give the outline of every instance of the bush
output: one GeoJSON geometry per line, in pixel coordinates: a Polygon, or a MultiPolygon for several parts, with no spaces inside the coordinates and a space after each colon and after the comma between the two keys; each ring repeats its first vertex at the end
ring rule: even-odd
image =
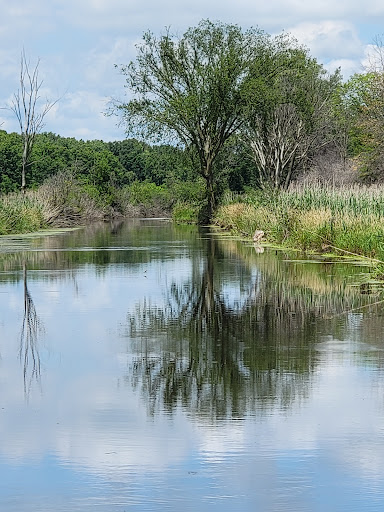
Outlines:
{"type": "Polygon", "coordinates": [[[182,223],[195,224],[198,222],[199,214],[199,210],[200,210],[199,206],[190,203],[180,202],[174,206],[172,213],[172,218],[174,221],[182,223]]]}
{"type": "Polygon", "coordinates": [[[41,205],[43,213],[46,223],[58,226],[64,226],[83,223],[93,220],[101,220],[107,217],[110,212],[108,205],[96,188],[90,185],[81,185],[71,171],[65,171],[57,174],[47,180],[40,188],[35,191],[29,191],[28,196],[32,198],[41,205]]]}

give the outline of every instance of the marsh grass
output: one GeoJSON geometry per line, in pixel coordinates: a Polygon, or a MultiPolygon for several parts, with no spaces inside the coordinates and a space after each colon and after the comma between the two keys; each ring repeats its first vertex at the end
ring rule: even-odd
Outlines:
{"type": "Polygon", "coordinates": [[[47,226],[42,205],[41,203],[34,198],[20,194],[14,193],[0,199],[0,235],[15,233],[24,233],[36,231],[47,226]]]}
{"type": "Polygon", "coordinates": [[[101,220],[107,217],[110,211],[108,203],[97,197],[81,186],[71,173],[61,173],[47,180],[38,190],[28,190],[26,194],[14,193],[0,197],[0,235],[34,232],[50,226],[55,226],[59,227],[77,225],[93,220],[101,220]]]}
{"type": "Polygon", "coordinates": [[[235,232],[251,236],[256,229],[264,230],[267,241],[307,251],[324,251],[329,249],[345,251],[378,259],[384,261],[384,186],[354,186],[338,188],[329,188],[318,185],[291,187],[288,191],[268,194],[252,193],[237,198],[231,197],[231,201],[224,202],[219,209],[215,219],[216,223],[235,232]]]}

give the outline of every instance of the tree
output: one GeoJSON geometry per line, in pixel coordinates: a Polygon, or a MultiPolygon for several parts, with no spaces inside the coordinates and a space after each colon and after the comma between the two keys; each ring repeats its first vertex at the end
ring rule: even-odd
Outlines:
{"type": "Polygon", "coordinates": [[[34,379],[40,384],[41,368],[39,351],[38,346],[39,337],[44,328],[36,311],[35,306],[27,285],[27,268],[25,260],[23,264],[24,303],[24,311],[22,327],[20,337],[19,358],[23,364],[24,386],[24,391],[27,397],[34,379]]]}
{"type": "Polygon", "coordinates": [[[371,82],[373,78],[369,72],[365,74],[355,74],[350,77],[348,81],[339,84],[334,99],[334,110],[336,118],[337,128],[337,133],[336,142],[344,161],[349,157],[354,157],[366,151],[372,145],[368,142],[364,127],[363,117],[369,102],[368,100],[370,87],[371,82]]]}
{"type": "Polygon", "coordinates": [[[31,69],[24,51],[21,53],[20,76],[20,87],[14,95],[10,109],[13,111],[17,118],[20,128],[23,143],[21,177],[21,190],[25,194],[26,184],[26,172],[30,163],[31,152],[35,141],[36,135],[40,132],[44,125],[44,118],[57,102],[46,100],[40,109],[38,107],[40,96],[40,91],[43,83],[39,76],[39,66],[40,60],[38,59],[35,67],[31,69]]]}
{"type": "Polygon", "coordinates": [[[365,180],[374,181],[383,177],[384,170],[384,46],[383,37],[377,36],[373,43],[365,72],[353,75],[340,89],[338,99],[338,117],[345,129],[345,145],[348,156],[357,157],[361,175],[365,180]]]}
{"type": "Polygon", "coordinates": [[[0,194],[13,192],[17,190],[20,174],[20,156],[22,145],[21,135],[14,133],[9,134],[3,130],[0,130],[0,194]]]}
{"type": "Polygon", "coordinates": [[[263,189],[272,189],[287,188],[296,173],[303,170],[312,154],[334,139],[332,98],[340,79],[338,71],[329,76],[316,60],[309,57],[306,50],[300,47],[288,36],[284,35],[275,39],[274,45],[269,53],[265,53],[264,59],[256,62],[257,68],[263,67],[261,73],[259,68],[253,71],[249,85],[249,108],[241,131],[243,140],[249,148],[256,168],[256,184],[263,189]]]}
{"type": "Polygon", "coordinates": [[[169,30],[158,39],[150,31],[143,35],[143,43],[139,45],[136,60],[121,68],[122,74],[126,76],[126,86],[135,96],[127,103],[114,105],[122,113],[126,126],[127,133],[141,138],[150,137],[167,142],[174,140],[181,142],[198,165],[197,171],[205,179],[207,195],[207,218],[211,217],[216,205],[215,185],[218,177],[214,164],[226,141],[239,129],[243,122],[243,91],[254,60],[258,58],[268,45],[271,38],[258,29],[251,29],[244,32],[237,26],[202,20],[197,27],[188,29],[182,37],[173,37],[169,30]]]}
{"type": "Polygon", "coordinates": [[[324,298],[317,294],[318,302],[308,299],[312,292],[307,285],[299,289],[297,282],[292,284],[275,260],[272,274],[255,273],[240,255],[238,246],[233,246],[229,258],[224,256],[228,248],[227,240],[224,247],[216,237],[209,237],[203,229],[198,248],[191,260],[191,273],[184,279],[170,281],[164,296],[165,304],[159,305],[144,300],[127,312],[126,334],[131,338],[133,361],[130,371],[130,380],[148,402],[148,409],[152,415],[158,406],[172,414],[180,402],[191,415],[209,415],[216,418],[241,417],[257,409],[258,413],[270,410],[271,404],[282,403],[286,406],[305,394],[305,384],[316,365],[311,347],[316,335],[313,319],[319,309],[324,309],[324,298]],[[236,283],[238,292],[227,294],[225,288],[232,285],[228,281],[228,265],[236,267],[236,283]]]}

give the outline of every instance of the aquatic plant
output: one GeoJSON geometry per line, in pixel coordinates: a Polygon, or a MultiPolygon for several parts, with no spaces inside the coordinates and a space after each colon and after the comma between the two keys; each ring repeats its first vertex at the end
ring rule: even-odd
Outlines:
{"type": "Polygon", "coordinates": [[[291,187],[289,190],[271,194],[250,193],[238,197],[238,202],[223,203],[216,214],[215,223],[237,233],[249,236],[257,229],[265,230],[267,241],[304,250],[325,251],[338,249],[378,259],[384,259],[384,185],[369,186],[353,186],[338,188],[312,185],[291,187]]]}
{"type": "Polygon", "coordinates": [[[15,193],[1,198],[0,203],[0,235],[15,233],[23,233],[35,231],[44,227],[47,225],[44,215],[42,204],[34,198],[19,193],[15,193]]]}

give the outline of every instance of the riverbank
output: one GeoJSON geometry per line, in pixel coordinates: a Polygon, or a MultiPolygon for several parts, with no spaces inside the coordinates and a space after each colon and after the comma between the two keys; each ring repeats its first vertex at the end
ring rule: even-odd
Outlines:
{"type": "Polygon", "coordinates": [[[264,240],[270,243],[301,250],[323,253],[328,252],[343,254],[351,253],[384,262],[384,185],[366,186],[353,186],[338,188],[311,185],[298,187],[276,193],[253,193],[238,197],[228,197],[219,208],[214,219],[214,223],[237,234],[252,237],[256,229],[265,232],[264,240]]]}
{"type": "Polygon", "coordinates": [[[181,184],[175,183],[173,188],[161,186],[146,182],[135,182],[121,189],[111,186],[104,190],[82,183],[69,172],[56,174],[36,190],[28,190],[25,194],[19,193],[13,193],[0,197],[0,235],[27,233],[53,227],[67,227],[83,225],[91,222],[121,218],[158,217],[171,216],[174,205],[179,201],[185,201],[185,197],[190,197],[191,184],[187,182],[181,184]]]}
{"type": "MultiPolygon", "coordinates": [[[[237,234],[251,238],[256,230],[264,231],[263,240],[269,243],[308,252],[346,254],[351,253],[384,262],[384,185],[331,187],[311,185],[291,188],[287,191],[266,193],[254,190],[242,195],[230,193],[225,195],[212,223],[237,234]]],[[[0,197],[0,234],[27,233],[50,227],[68,227],[81,225],[96,221],[127,217],[171,217],[180,222],[196,222],[204,190],[194,183],[175,184],[172,188],[145,182],[135,182],[121,189],[110,188],[102,193],[88,185],[83,185],[69,173],[62,173],[53,177],[36,190],[30,190],[24,195],[17,193],[0,197]]]]}

